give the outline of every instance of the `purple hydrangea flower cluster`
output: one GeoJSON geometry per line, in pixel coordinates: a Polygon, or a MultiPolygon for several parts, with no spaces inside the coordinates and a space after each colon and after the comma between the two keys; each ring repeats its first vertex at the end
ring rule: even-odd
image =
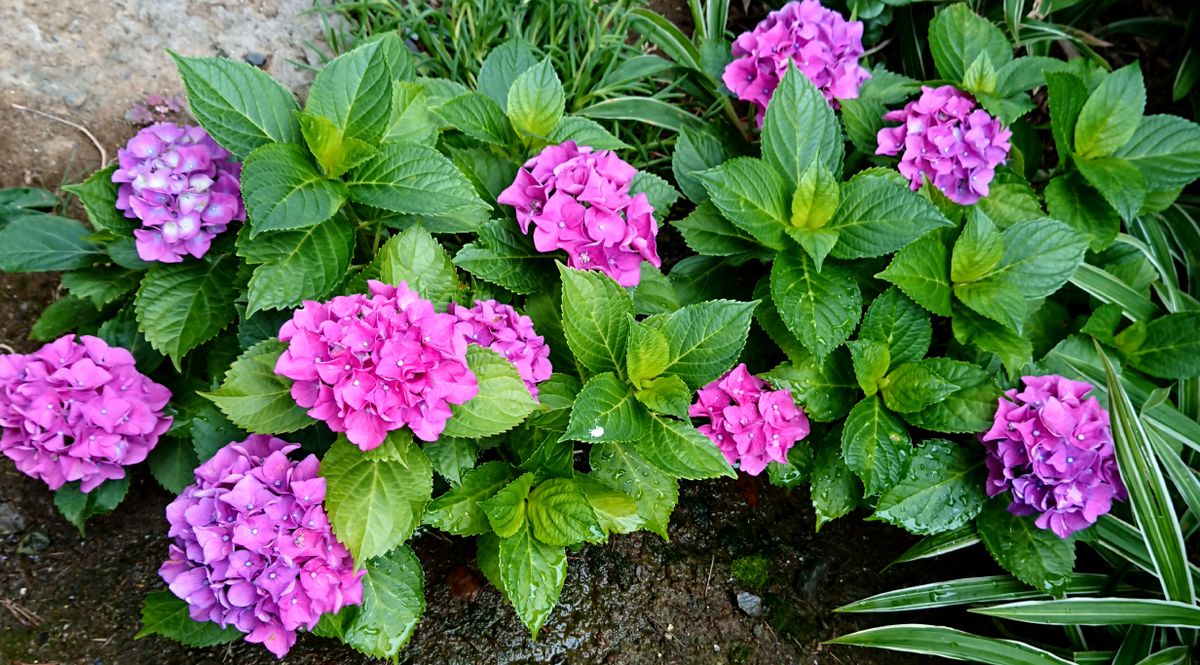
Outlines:
{"type": "Polygon", "coordinates": [[[847,21],[838,13],[822,6],[818,0],[803,0],[799,2],[790,2],[780,9],[772,12],[752,30],[742,34],[734,41],[732,49],[733,61],[725,68],[722,79],[726,86],[741,100],[752,102],[757,108],[757,123],[761,126],[769,102],[791,62],[820,90],[828,101],[836,108],[838,99],[856,99],[863,82],[871,76],[858,62],[864,53],[862,42],[863,24],[858,21],[847,21]]]}
{"type": "Polygon", "coordinates": [[[567,140],[560,145],[546,147],[519,170],[513,184],[500,194],[497,202],[515,207],[518,222],[523,233],[527,233],[532,221],[534,243],[538,251],[550,252],[560,249],[566,250],[571,268],[602,271],[624,286],[636,286],[640,280],[640,269],[643,259],[656,267],[662,266],[655,247],[658,228],[653,209],[644,193],[630,194],[630,184],[637,171],[610,151],[596,151],[567,140]]]}
{"type": "Polygon", "coordinates": [[[422,441],[436,441],[452,414],[450,405],[468,402],[479,392],[476,378],[465,362],[467,340],[456,329],[457,317],[434,311],[433,305],[402,282],[398,288],[373,280],[369,282],[370,297],[362,294],[335,297],[325,304],[307,300],[281,328],[279,338],[289,344],[276,363],[275,373],[295,380],[290,394],[313,418],[324,421],[334,432],[345,432],[348,439],[365,451],[379,447],[389,431],[408,426],[422,441]]]}
{"type": "Polygon", "coordinates": [[[520,314],[510,306],[493,300],[477,301],[474,307],[467,308],[454,303],[449,304],[448,313],[457,317],[456,332],[463,335],[469,344],[477,344],[495,351],[514,364],[534,399],[538,396],[537,384],[549,378],[553,372],[549,358],[550,350],[542,336],[537,335],[530,317],[520,314]]]}
{"type": "Polygon", "coordinates": [[[1057,375],[1023,377],[1024,391],[1010,390],[1000,400],[992,428],[982,436],[989,473],[987,492],[990,497],[1011,490],[1013,500],[1008,510],[1015,515],[1037,515],[1036,525],[1064,538],[1095,523],[1098,517],[1110,511],[1113,499],[1124,500],[1127,494],[1118,471],[1108,415],[1095,397],[1084,397],[1093,389],[1089,383],[1072,381],[1057,375]]]}
{"type": "Polygon", "coordinates": [[[690,416],[710,419],[710,424],[701,425],[698,430],[713,441],[732,465],[740,460],[740,469],[752,475],[759,475],[771,461],[786,463],[788,452],[796,442],[810,434],[810,424],[803,409],[796,406],[790,392],[786,390],[769,391],[767,382],[749,373],[744,362],[698,391],[697,402],[689,408],[690,416]]]}
{"type": "Polygon", "coordinates": [[[175,539],[159,572],[173,593],[187,603],[190,616],[196,621],[211,621],[247,633],[246,641],[260,643],[281,659],[295,643],[297,628],[313,629],[322,614],[338,612],[343,606],[362,604],[362,571],[355,572],[350,552],[335,538],[323,506],[327,481],[318,476],[319,461],[313,454],[296,463],[287,455],[300,447],[267,435],[253,435],[244,441],[228,444],[195,470],[195,481],[166,508],[170,537],[175,539]]]}
{"type": "Polygon", "coordinates": [[[881,129],[877,135],[877,154],[894,156],[903,151],[898,171],[910,180],[912,190],[919,190],[926,176],[951,200],[963,205],[970,205],[987,195],[996,167],[1005,162],[1011,148],[1011,131],[982,109],[977,109],[975,99],[947,84],[938,88],[922,87],[921,98],[907,104],[904,109],[891,111],[884,115],[884,120],[899,121],[900,125],[881,129]]]}
{"type": "Polygon", "coordinates": [[[214,237],[224,232],[231,221],[245,219],[245,210],[240,193],[240,163],[230,161],[231,154],[215,142],[202,127],[157,123],[139,131],[118,154],[119,168],[113,173],[112,180],[120,184],[116,206],[126,217],[140,219],[143,228],[133,230],[138,254],[145,261],[179,263],[186,254],[198,258],[207,252],[214,237]]]}
{"type": "Polygon", "coordinates": [[[107,480],[125,478],[125,466],[142,462],[174,420],[162,413],[171,396],[170,391],[138,372],[132,355],[124,348],[112,347],[97,337],[66,335],[31,354],[0,355],[0,449],[23,473],[42,480],[55,491],[68,482],[80,481],[80,490],[86,494],[107,480]]]}

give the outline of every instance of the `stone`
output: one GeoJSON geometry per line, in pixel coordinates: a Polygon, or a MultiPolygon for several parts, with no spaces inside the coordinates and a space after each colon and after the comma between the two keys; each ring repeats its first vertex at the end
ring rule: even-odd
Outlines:
{"type": "Polygon", "coordinates": [[[13,504],[8,502],[0,502],[0,536],[8,535],[24,531],[26,525],[24,517],[18,512],[13,504]]]}
{"type": "Polygon", "coordinates": [[[764,611],[762,598],[749,592],[741,591],[737,595],[737,602],[740,609],[748,616],[757,618],[762,616],[764,611]]]}

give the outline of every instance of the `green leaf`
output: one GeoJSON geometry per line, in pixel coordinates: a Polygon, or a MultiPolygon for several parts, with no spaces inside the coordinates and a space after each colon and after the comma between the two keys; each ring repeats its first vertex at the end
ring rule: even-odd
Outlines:
{"type": "Polygon", "coordinates": [[[730,156],[721,139],[709,130],[697,131],[686,129],[679,135],[672,157],[672,172],[679,187],[690,200],[698,205],[707,201],[708,197],[700,173],[717,167],[730,156]]]}
{"type": "Polygon", "coordinates": [[[782,319],[807,349],[821,361],[846,340],[857,325],[862,312],[862,300],[858,285],[850,272],[841,266],[827,265],[818,273],[811,257],[796,249],[789,249],[777,257],[771,272],[771,289],[772,297],[782,319]]]}
{"type": "Polygon", "coordinates": [[[593,510],[601,528],[606,534],[626,534],[638,530],[644,525],[644,521],[638,513],[638,506],[634,498],[601,482],[588,475],[577,475],[574,481],[582,490],[593,510]]]}
{"type": "Polygon", "coordinates": [[[402,545],[382,556],[366,561],[366,574],[363,578],[363,602],[360,608],[351,606],[342,611],[354,615],[341,637],[344,642],[360,652],[376,658],[396,658],[411,637],[425,609],[424,576],[419,560],[408,545],[402,545]]]}
{"type": "Polygon", "coordinates": [[[392,79],[385,49],[379,41],[366,43],[333,59],[315,76],[304,111],[330,119],[344,136],[370,143],[378,143],[387,129],[392,110],[392,79]]]}
{"type": "Polygon", "coordinates": [[[816,516],[816,527],[818,531],[825,524],[849,513],[858,506],[863,494],[861,483],[844,461],[837,445],[823,445],[816,454],[812,476],[811,496],[816,516]]]}
{"type": "Polygon", "coordinates": [[[992,23],[977,14],[966,3],[958,3],[945,8],[937,13],[929,27],[929,46],[937,69],[943,78],[953,83],[963,82],[968,70],[980,55],[985,55],[994,67],[1002,67],[1012,60],[1012,47],[1001,30],[992,23]]]}
{"type": "Polygon", "coordinates": [[[118,184],[112,181],[112,176],[118,167],[116,163],[98,170],[88,177],[84,182],[62,186],[62,190],[77,196],[85,209],[92,227],[98,231],[109,231],[122,236],[132,236],[133,222],[116,208],[118,184]]]}
{"type": "Polygon", "coordinates": [[[1052,178],[1047,184],[1044,193],[1048,210],[1052,218],[1064,222],[1088,239],[1091,249],[1096,250],[1104,249],[1112,244],[1120,230],[1120,218],[1118,214],[1092,186],[1077,172],[1070,172],[1052,178]]]}
{"type": "Polygon", "coordinates": [[[706,384],[732,368],[745,345],[753,313],[759,301],[745,302],[714,300],[683,307],[667,316],[661,329],[670,346],[670,361],[663,371],[678,376],[694,389],[706,384]]]}
{"type": "Polygon", "coordinates": [[[1117,342],[1127,359],[1134,367],[1155,377],[1182,380],[1200,375],[1200,336],[1196,335],[1200,327],[1200,312],[1194,310],[1165,315],[1149,322],[1140,332],[1137,344],[1127,348],[1122,342],[1132,329],[1126,331],[1117,337],[1117,342]]]}
{"type": "Polygon", "coordinates": [[[476,345],[469,345],[467,351],[467,364],[475,375],[479,388],[478,394],[465,404],[451,406],[453,415],[447,422],[441,436],[469,438],[481,438],[506,432],[520,423],[538,407],[533,399],[514,365],[499,354],[487,348],[476,345]]]}
{"type": "Polygon", "coordinates": [[[999,565],[1030,586],[1055,596],[1062,595],[1074,569],[1075,551],[1074,541],[1060,538],[1051,531],[1037,528],[1032,517],[1012,515],[1007,509],[1007,499],[1002,497],[987,503],[977,518],[977,525],[981,539],[989,552],[999,565]]]}
{"type": "Polygon", "coordinates": [[[328,219],[340,208],[345,199],[345,189],[339,182],[327,179],[316,169],[305,150],[299,146],[279,143],[266,145],[254,151],[246,160],[242,176],[242,182],[249,225],[253,236],[266,231],[295,229],[315,225],[328,219]]]}
{"type": "Polygon", "coordinates": [[[547,138],[548,142],[552,144],[560,144],[569,140],[574,142],[578,145],[591,147],[597,150],[621,150],[629,147],[626,143],[617,138],[601,125],[589,119],[577,116],[564,115],[558,122],[547,138]]]}
{"type": "Polygon", "coordinates": [[[339,216],[302,230],[266,233],[249,240],[244,234],[239,236],[238,254],[255,267],[249,282],[247,311],[250,316],[261,310],[291,309],[300,305],[306,300],[318,300],[327,295],[344,280],[349,269],[355,244],[355,229],[347,220],[339,216]]]}
{"type": "Polygon", "coordinates": [[[575,440],[594,443],[604,441],[633,441],[643,436],[650,423],[650,416],[646,409],[634,396],[629,386],[611,373],[603,373],[592,377],[581,390],[572,409],[569,427],[560,440],[575,440]]]}
{"type": "Polygon", "coordinates": [[[946,382],[959,386],[958,390],[920,411],[902,414],[904,418],[912,425],[928,430],[949,433],[975,433],[985,431],[990,427],[996,407],[996,399],[1002,393],[989,373],[971,364],[946,358],[931,358],[921,362],[946,382]]]}
{"type": "Polygon", "coordinates": [[[973,311],[1014,331],[1019,333],[1028,309],[1027,300],[1022,288],[1015,281],[1001,277],[992,277],[985,280],[954,285],[954,294],[959,300],[973,311]]]}
{"type": "Polygon", "coordinates": [[[480,451],[478,443],[474,440],[454,437],[440,436],[437,441],[428,443],[423,448],[429,458],[434,471],[443,477],[453,486],[459,485],[462,481],[463,474],[469,471],[475,466],[477,456],[480,451]]]}
{"type": "Polygon", "coordinates": [[[147,339],[154,348],[169,357],[178,369],[184,355],[215,336],[236,318],[236,259],[229,255],[210,254],[205,259],[174,264],[156,264],[146,273],[135,300],[137,319],[147,339]]]}
{"type": "Polygon", "coordinates": [[[481,93],[470,93],[453,98],[438,107],[434,110],[451,126],[476,139],[493,145],[506,146],[516,142],[517,138],[505,113],[491,98],[481,93]]]}
{"type": "Polygon", "coordinates": [[[1146,102],[1146,92],[1139,63],[1134,62],[1107,75],[1083,105],[1074,128],[1075,149],[1081,159],[1088,160],[1112,155],[1130,140],[1141,122],[1146,102]]]}
{"type": "Polygon", "coordinates": [[[636,321],[633,317],[628,317],[629,337],[627,348],[626,365],[630,383],[637,387],[641,387],[643,383],[660,375],[668,367],[670,360],[670,348],[667,337],[658,330],[636,321]]]}
{"type": "Polygon", "coordinates": [[[659,377],[648,382],[634,393],[637,400],[654,412],[666,415],[672,415],[680,418],[687,419],[689,406],[691,401],[692,391],[680,377],[672,375],[659,377]]]}
{"type": "Polygon", "coordinates": [[[1200,125],[1172,115],[1151,115],[1143,118],[1129,141],[1117,150],[1115,154],[1134,166],[1143,175],[1148,190],[1153,191],[1167,190],[1185,186],[1200,177],[1200,125]]]}
{"type": "Polygon", "coordinates": [[[192,445],[198,462],[206,461],[215,455],[217,451],[231,441],[238,441],[247,438],[245,433],[233,425],[215,405],[207,404],[200,408],[189,424],[192,445]]]}
{"type": "Polygon", "coordinates": [[[872,339],[861,339],[848,342],[847,346],[850,352],[856,380],[863,391],[868,397],[877,393],[879,383],[887,372],[891,364],[889,348],[886,343],[872,339]]]}
{"type": "Polygon", "coordinates": [[[406,143],[422,145],[432,145],[436,143],[440,130],[440,122],[429,107],[432,95],[425,86],[419,84],[395,81],[393,85],[392,116],[384,140],[386,142],[406,143]]]}
{"type": "Polygon", "coordinates": [[[690,423],[652,415],[648,432],[636,442],[638,452],[649,462],[672,477],[693,480],[699,480],[724,476],[734,478],[736,474],[714,442],[694,428],[690,423]]]}
{"type": "Polygon", "coordinates": [[[309,113],[299,113],[298,118],[307,147],[317,161],[324,175],[331,178],[338,178],[350,169],[376,154],[375,148],[360,139],[346,137],[334,121],[322,116],[309,113]]]}
{"type": "Polygon", "coordinates": [[[1019,642],[975,635],[946,627],[915,624],[895,624],[860,631],[829,640],[828,643],[879,648],[992,665],[1072,665],[1072,661],[1065,660],[1047,651],[1019,642]]]}
{"type": "Polygon", "coordinates": [[[313,423],[302,408],[298,407],[291,395],[291,381],[275,373],[275,364],[287,345],[274,339],[267,339],[253,346],[242,354],[231,366],[222,384],[217,390],[200,394],[214,403],[229,420],[248,432],[279,434],[295,431],[313,423]]]}
{"type": "Polygon", "coordinates": [[[880,256],[899,250],[934,229],[953,225],[931,202],[893,179],[870,175],[859,175],[842,186],[840,203],[834,216],[827,228],[838,233],[839,240],[830,253],[833,257],[845,259],[880,256]]]}
{"type": "Polygon", "coordinates": [[[818,229],[790,228],[786,231],[790,237],[798,243],[813,260],[818,273],[823,266],[825,259],[838,242],[839,236],[837,231],[826,228],[818,229]]]}
{"type": "Polygon", "coordinates": [[[458,278],[451,259],[437,240],[418,223],[388,241],[380,251],[380,280],[388,284],[397,285],[404,282],[422,297],[432,302],[436,310],[443,311],[458,291],[458,278]]]}
{"type": "Polygon", "coordinates": [[[368,560],[385,554],[408,539],[422,520],[423,512],[432,492],[432,471],[427,457],[408,435],[392,431],[383,444],[368,455],[343,437],[339,437],[321,460],[320,475],[326,479],[327,486],[325,508],[337,539],[346,545],[359,566],[368,560]]]}
{"type": "MultiPolygon", "coordinates": [[[[430,503],[424,517],[427,523],[450,534],[463,536],[478,535],[488,532],[492,529],[481,504],[514,481],[512,468],[506,462],[493,461],[470,470],[463,475],[461,484],[453,488],[430,503]]],[[[433,446],[443,445],[440,441],[433,446]]]]}
{"type": "Polygon", "coordinates": [[[66,296],[55,301],[45,308],[34,324],[30,332],[30,338],[37,341],[50,342],[70,332],[78,330],[83,326],[91,325],[100,317],[100,313],[94,305],[89,301],[71,296],[66,296]]]}
{"type": "Polygon", "coordinates": [[[62,283],[73,296],[88,300],[99,309],[115,301],[136,288],[140,284],[141,272],[113,267],[95,267],[70,272],[62,274],[62,283]]]}
{"type": "Polygon", "coordinates": [[[507,114],[513,126],[519,133],[539,138],[548,137],[564,113],[565,105],[565,91],[548,57],[520,74],[509,89],[507,99],[507,114]]]}
{"type": "Polygon", "coordinates": [[[858,387],[847,352],[838,350],[822,364],[810,355],[798,363],[781,365],[762,377],[779,389],[789,390],[798,404],[803,405],[809,418],[818,422],[832,422],[846,415],[856,400],[858,387]]]}
{"type": "Polygon", "coordinates": [[[235,155],[244,159],[258,147],[271,143],[302,144],[302,134],[295,116],[298,106],[290,91],[259,69],[245,63],[222,58],[189,58],[167,51],[175,61],[187,92],[190,112],[216,141],[235,155]]]}
{"type": "Polygon", "coordinates": [[[912,441],[903,423],[885,408],[880,397],[868,397],[855,406],[848,415],[842,433],[842,454],[847,466],[862,480],[867,495],[879,494],[893,487],[903,476],[908,466],[912,448],[912,441]]]}
{"type": "Polygon", "coordinates": [[[814,162],[800,174],[791,203],[791,225],[799,229],[814,230],[823,228],[833,216],[838,207],[840,193],[838,182],[822,164],[814,162]]]}
{"type": "Polygon", "coordinates": [[[632,301],[628,293],[607,275],[598,272],[569,269],[559,265],[559,272],[562,279],[562,301],[563,323],[568,345],[579,362],[592,373],[624,370],[628,335],[628,318],[634,314],[632,301]]]}
{"type": "Polygon", "coordinates": [[[650,205],[657,214],[658,219],[665,219],[674,203],[680,198],[680,193],[665,180],[651,173],[644,171],[640,171],[635,174],[630,184],[630,194],[634,195],[644,192],[650,205]]]}
{"type": "Polygon", "coordinates": [[[190,440],[175,438],[162,438],[150,453],[147,460],[152,474],[162,487],[175,494],[181,493],[194,479],[193,471],[200,464],[190,440]]]}
{"type": "Polygon", "coordinates": [[[585,542],[596,542],[604,539],[604,533],[584,491],[570,478],[553,478],[540,483],[529,495],[527,509],[528,522],[537,540],[549,545],[567,546],[585,542]]]}
{"type": "Polygon", "coordinates": [[[533,538],[529,526],[522,526],[515,534],[500,541],[499,550],[499,569],[505,592],[515,609],[518,617],[535,638],[556,605],[565,579],[566,569],[566,556],[563,548],[544,544],[533,538]]]}
{"type": "Polygon", "coordinates": [[[965,307],[955,306],[952,321],[952,328],[955,338],[960,344],[977,346],[982,351],[997,354],[1010,373],[1018,373],[1023,366],[1033,359],[1033,347],[1029,338],[1007,327],[995,325],[995,322],[965,307]]]}
{"type": "Polygon", "coordinates": [[[464,246],[453,258],[454,264],[483,279],[520,294],[527,294],[548,290],[552,279],[547,275],[550,263],[545,254],[537,251],[527,237],[514,231],[508,221],[494,220],[486,223],[480,228],[476,240],[464,246]]]}
{"type": "Polygon", "coordinates": [[[658,314],[667,314],[678,310],[681,305],[681,299],[674,283],[669,278],[648,262],[642,262],[640,269],[640,282],[630,290],[635,310],[639,314],[649,315],[658,314]]]}
{"type": "Polygon", "coordinates": [[[1052,122],[1051,127],[1060,163],[1065,163],[1074,150],[1074,138],[1077,121],[1081,110],[1088,98],[1088,89],[1084,81],[1075,75],[1067,72],[1052,72],[1048,71],[1044,74],[1047,85],[1047,98],[1052,122]]]}
{"type": "Polygon", "coordinates": [[[911,243],[897,253],[886,270],[875,276],[894,284],[915,302],[931,312],[943,316],[951,316],[950,257],[946,246],[938,234],[930,234],[911,243]]]}
{"type": "MultiPolygon", "coordinates": [[[[944,608],[948,607],[992,602],[1044,598],[1046,594],[1037,590],[1032,590],[1018,579],[1008,575],[990,575],[926,584],[884,592],[837,608],[837,612],[893,612],[944,608]]],[[[1067,587],[1067,594],[1101,594],[1110,590],[1115,582],[1109,575],[1091,574],[1074,574],[1067,587]]]]}
{"type": "Polygon", "coordinates": [[[89,240],[92,231],[76,220],[40,213],[30,213],[14,218],[0,230],[0,272],[41,272],[78,269],[88,267],[103,259],[104,252],[89,240]]]}
{"type": "Polygon", "coordinates": [[[705,201],[683,219],[673,221],[671,225],[679,231],[688,247],[698,254],[712,256],[748,257],[760,252],[762,248],[753,237],[735,226],[722,215],[711,202],[705,201]]]}
{"type": "Polygon", "coordinates": [[[814,164],[820,164],[835,178],[841,174],[844,149],[841,129],[831,106],[820,92],[794,63],[787,68],[771,99],[775,103],[768,105],[762,127],[762,158],[783,173],[794,188],[801,180],[802,174],[814,164]]]}
{"type": "Polygon", "coordinates": [[[1135,166],[1121,158],[1113,157],[1107,157],[1091,160],[1077,160],[1076,165],[1083,176],[1102,195],[1103,199],[1127,221],[1133,220],[1145,202],[1148,194],[1142,174],[1135,166]]]}
{"type": "Polygon", "coordinates": [[[385,143],[380,146],[378,154],[352,171],[346,183],[352,201],[395,212],[417,215],[466,215],[477,214],[486,207],[479,198],[469,180],[441,153],[429,146],[397,143],[385,143]]]}
{"type": "Polygon", "coordinates": [[[492,529],[502,538],[508,538],[515,534],[525,525],[526,509],[526,499],[535,480],[534,473],[525,473],[504,487],[489,499],[479,503],[480,507],[484,512],[492,529]]]}
{"type": "Polygon", "coordinates": [[[773,167],[767,163],[754,158],[738,157],[725,162],[720,167],[698,174],[712,202],[729,221],[753,237],[760,243],[772,249],[781,250],[786,246],[785,236],[791,215],[790,191],[784,177],[773,167]]]}
{"type": "Polygon", "coordinates": [[[1038,600],[1018,602],[989,607],[973,608],[971,612],[1021,622],[1048,625],[1085,625],[1089,626],[1112,625],[1134,625],[1185,628],[1200,628],[1200,609],[1191,604],[1157,599],[1119,598],[1071,598],[1059,600],[1038,600]]]}
{"type": "MultiPolygon", "coordinates": [[[[963,89],[975,95],[982,100],[997,99],[993,95],[996,91],[999,81],[999,75],[986,52],[981,52],[966,70],[963,76],[963,89]]],[[[1012,119],[1004,121],[1008,124],[1012,119]]]]}
{"type": "Polygon", "coordinates": [[[907,472],[899,482],[879,497],[874,517],[901,527],[914,534],[925,535],[950,531],[970,522],[982,509],[985,501],[983,464],[980,457],[970,455],[966,449],[949,441],[934,439],[925,442],[914,449],[907,472]]]}
{"type": "Polygon", "coordinates": [[[592,476],[601,482],[630,496],[636,501],[638,515],[643,519],[647,529],[667,540],[667,527],[670,516],[678,500],[678,482],[643,459],[632,443],[602,442],[592,446],[589,458],[592,476]]]}
{"type": "MultiPolygon", "coordinates": [[[[1028,184],[1015,182],[993,183],[989,196],[981,198],[974,209],[986,214],[999,227],[1004,229],[1021,222],[1045,217],[1040,201],[1028,184]]],[[[1019,168],[1014,163],[1013,168],[1019,168]]]]}
{"type": "Polygon", "coordinates": [[[1018,285],[1026,298],[1041,298],[1053,294],[1071,277],[1082,262],[1087,248],[1086,239],[1082,239],[1068,226],[1052,219],[1040,219],[1015,224],[1003,233],[1005,252],[1000,266],[992,273],[991,277],[1002,276],[1018,285]]]}
{"type": "Polygon", "coordinates": [[[988,275],[1000,262],[1004,253],[1004,246],[1001,234],[987,215],[974,208],[968,216],[966,224],[954,245],[951,260],[951,280],[955,283],[967,283],[977,281],[988,275]]]}
{"type": "Polygon", "coordinates": [[[503,109],[507,109],[507,100],[513,82],[524,72],[538,63],[530,46],[522,39],[510,39],[490,51],[484,60],[476,78],[479,91],[487,95],[503,109]]]}
{"type": "Polygon", "coordinates": [[[865,315],[859,331],[859,338],[884,342],[888,348],[891,366],[921,360],[929,350],[932,336],[932,327],[928,314],[896,288],[890,288],[872,302],[865,315]]]}
{"type": "Polygon", "coordinates": [[[80,481],[74,481],[64,485],[54,493],[54,503],[62,515],[83,534],[86,520],[94,516],[110,513],[120,504],[127,494],[130,483],[129,477],[113,480],[107,480],[87,493],[80,492],[80,481]]]}
{"type": "Polygon", "coordinates": [[[244,634],[231,625],[224,629],[214,622],[199,622],[191,619],[188,604],[166,589],[147,594],[141,610],[141,627],[134,637],[135,640],[152,635],[160,635],[191,647],[202,648],[228,643],[241,638],[244,634]]]}

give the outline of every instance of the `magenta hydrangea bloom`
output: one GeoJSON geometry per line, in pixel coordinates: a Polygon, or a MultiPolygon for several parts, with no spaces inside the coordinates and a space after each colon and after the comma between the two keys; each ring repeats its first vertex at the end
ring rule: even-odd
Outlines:
{"type": "Polygon", "coordinates": [[[740,469],[752,475],[759,475],[771,461],[786,463],[788,452],[796,442],[810,434],[810,424],[803,409],[796,406],[790,392],[786,390],[769,391],[767,382],[749,373],[744,362],[698,391],[697,402],[690,407],[689,416],[709,419],[711,423],[700,426],[698,430],[713,441],[732,465],[740,461],[740,469]]]}
{"type": "Polygon", "coordinates": [[[113,173],[112,180],[119,184],[116,206],[128,218],[141,220],[142,228],[133,230],[138,254],[145,261],[179,263],[186,254],[198,258],[207,252],[214,237],[224,232],[231,221],[246,219],[240,192],[241,163],[230,161],[231,153],[216,143],[203,128],[164,122],[141,129],[118,154],[119,168],[113,173]]]}
{"type": "Polygon", "coordinates": [[[523,233],[528,233],[531,221],[534,226],[533,239],[537,251],[548,252],[563,249],[568,255],[568,265],[575,269],[603,271],[624,286],[638,285],[642,260],[656,267],[662,266],[655,247],[658,228],[653,209],[644,193],[630,194],[630,184],[637,171],[610,151],[596,151],[567,140],[560,145],[548,146],[519,170],[513,184],[500,194],[497,202],[515,207],[518,222],[523,233]]]}
{"type": "Polygon", "coordinates": [[[881,129],[877,135],[877,154],[894,156],[903,151],[898,171],[910,180],[912,190],[918,190],[926,177],[951,200],[963,205],[970,205],[987,195],[996,167],[1005,162],[1011,148],[1011,131],[982,109],[977,109],[975,99],[947,84],[938,88],[922,87],[922,97],[899,110],[891,111],[884,115],[884,120],[899,121],[900,125],[881,129]]]}
{"type": "Polygon", "coordinates": [[[1024,391],[1010,390],[1000,400],[992,428],[982,436],[988,470],[987,492],[990,497],[1011,490],[1010,512],[1017,515],[1038,515],[1035,524],[1064,538],[1095,523],[1098,517],[1110,511],[1114,499],[1123,500],[1128,496],[1118,471],[1108,415],[1095,397],[1084,397],[1093,389],[1089,383],[1072,381],[1057,375],[1023,377],[1024,391]]]}
{"type": "Polygon", "coordinates": [[[107,480],[125,478],[125,467],[143,461],[173,421],[162,413],[171,396],[170,391],[138,372],[132,355],[124,348],[112,347],[97,337],[66,335],[31,354],[0,355],[0,451],[15,462],[21,472],[44,481],[54,491],[68,482],[80,481],[80,490],[86,494],[107,480]]]}
{"type": "Polygon", "coordinates": [[[858,21],[847,21],[838,13],[822,6],[818,0],[803,0],[799,2],[790,2],[780,9],[772,12],[752,30],[742,34],[734,41],[732,49],[733,59],[725,68],[722,79],[726,86],[741,100],[752,102],[757,108],[757,121],[761,127],[768,103],[791,62],[820,90],[828,101],[836,108],[836,100],[857,98],[863,82],[871,76],[858,62],[864,51],[862,44],[863,24],[858,21]]]}
{"type": "Polygon", "coordinates": [[[534,399],[538,396],[537,384],[549,378],[553,372],[549,358],[550,351],[542,336],[537,335],[530,317],[520,314],[510,306],[493,300],[477,301],[474,307],[467,308],[454,303],[449,304],[448,313],[457,318],[456,331],[464,336],[469,344],[477,344],[495,351],[514,364],[534,399]]]}
{"type": "Polygon", "coordinates": [[[174,594],[187,603],[190,616],[196,621],[211,621],[247,633],[246,641],[262,644],[281,659],[294,644],[298,628],[312,629],[323,613],[337,613],[342,607],[362,603],[362,570],[355,573],[351,553],[335,538],[323,506],[327,481],[318,475],[319,461],[313,454],[296,463],[287,454],[301,447],[267,435],[253,435],[244,441],[228,444],[195,470],[195,481],[165,509],[173,542],[159,573],[174,594]]]}
{"type": "Polygon", "coordinates": [[[422,441],[436,441],[452,413],[449,405],[466,403],[478,393],[477,379],[465,362],[467,340],[456,328],[456,316],[435,312],[432,304],[402,283],[397,287],[371,280],[369,284],[370,296],[359,294],[335,297],[326,304],[308,300],[280,330],[279,339],[289,344],[276,363],[275,373],[295,380],[290,394],[313,418],[324,421],[334,432],[345,432],[348,439],[365,451],[379,447],[389,431],[408,426],[422,441]]]}

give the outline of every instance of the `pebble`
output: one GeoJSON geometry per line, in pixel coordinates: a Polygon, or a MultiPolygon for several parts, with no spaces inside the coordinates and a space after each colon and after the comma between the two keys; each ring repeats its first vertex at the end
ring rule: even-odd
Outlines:
{"type": "Polygon", "coordinates": [[[8,535],[24,531],[26,524],[24,517],[18,512],[13,504],[6,502],[0,502],[0,536],[8,535]]]}
{"type": "Polygon", "coordinates": [[[761,617],[764,613],[762,598],[754,594],[744,591],[737,593],[737,602],[740,609],[746,614],[751,617],[761,617]]]}
{"type": "Polygon", "coordinates": [[[35,528],[23,537],[19,542],[17,546],[17,553],[24,555],[35,555],[40,554],[49,549],[50,543],[49,537],[43,529],[39,528],[35,528]]]}
{"type": "Polygon", "coordinates": [[[261,68],[265,68],[268,62],[268,58],[265,54],[258,52],[249,52],[244,55],[243,58],[247,63],[253,66],[261,68]]]}

